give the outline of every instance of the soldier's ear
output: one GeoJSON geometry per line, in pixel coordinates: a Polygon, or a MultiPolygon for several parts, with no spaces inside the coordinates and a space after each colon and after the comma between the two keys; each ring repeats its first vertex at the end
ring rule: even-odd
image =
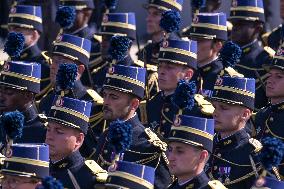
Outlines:
{"type": "Polygon", "coordinates": [[[189,68],[188,67],[185,71],[185,78],[189,80],[191,80],[192,77],[194,73],[193,69],[189,68]]]}
{"type": "Polygon", "coordinates": [[[244,110],[242,112],[242,118],[244,121],[248,121],[252,114],[252,111],[249,109],[248,108],[244,108],[244,110]]]}
{"type": "Polygon", "coordinates": [[[136,109],[135,110],[139,107],[140,103],[140,102],[138,98],[133,98],[131,101],[131,105],[132,109],[136,109]]]}
{"type": "Polygon", "coordinates": [[[84,139],[84,134],[82,132],[78,132],[76,136],[76,146],[80,147],[83,143],[84,139]]]}
{"type": "Polygon", "coordinates": [[[85,70],[85,66],[83,64],[79,64],[78,67],[78,77],[80,78],[84,71],[85,70]]]}
{"type": "Polygon", "coordinates": [[[200,158],[198,159],[200,159],[200,163],[204,162],[205,164],[208,160],[209,156],[209,154],[207,150],[202,150],[200,154],[200,158]]]}

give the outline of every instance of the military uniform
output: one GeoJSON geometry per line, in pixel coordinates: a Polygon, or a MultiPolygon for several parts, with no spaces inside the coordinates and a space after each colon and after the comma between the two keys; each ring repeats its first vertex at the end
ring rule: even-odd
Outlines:
{"type": "MultiPolygon", "coordinates": [[[[90,62],[96,59],[100,56],[100,45],[101,41],[100,37],[95,35],[96,31],[88,25],[84,26],[85,27],[75,29],[75,31],[73,28],[69,29],[65,29],[60,32],[61,33],[71,34],[72,35],[87,39],[91,41],[91,43],[90,62]]],[[[73,7],[77,10],[90,9],[95,9],[95,6],[93,0],[83,1],[75,1],[77,0],[68,1],[60,0],[59,3],[60,6],[69,6],[73,7]]],[[[87,67],[85,68],[89,68],[84,71],[81,80],[84,86],[93,87],[93,84],[91,76],[91,64],[89,64],[85,66],[87,67]]]]}
{"type": "Polygon", "coordinates": [[[189,181],[185,183],[181,184],[178,183],[178,180],[176,180],[167,188],[170,189],[226,189],[226,188],[215,181],[210,181],[208,177],[205,172],[203,172],[201,173],[189,181]]]}
{"type": "MultiPolygon", "coordinates": [[[[26,63],[14,61],[5,62],[3,70],[1,72],[0,81],[0,85],[9,88],[9,87],[21,90],[29,91],[35,94],[39,93],[40,91],[41,65],[36,63],[28,62],[26,63]],[[33,77],[33,80],[26,80],[32,77],[33,77]]],[[[43,117],[39,115],[35,106],[31,100],[29,107],[25,108],[22,112],[25,119],[23,131],[23,135],[20,139],[16,139],[15,142],[22,143],[44,143],[45,139],[45,127],[44,125],[45,121],[43,117]]]]}
{"type": "MultiPolygon", "coordinates": [[[[263,64],[269,64],[271,61],[271,54],[270,50],[266,50],[269,48],[264,48],[260,46],[259,41],[256,39],[241,47],[243,52],[241,58],[239,62],[235,68],[238,72],[242,74],[247,78],[256,78],[256,90],[255,105],[255,109],[258,110],[263,107],[267,105],[268,101],[265,94],[265,84],[267,76],[262,67],[263,64]]],[[[248,1],[244,2],[240,0],[235,0],[232,4],[229,20],[230,21],[256,22],[263,24],[265,23],[265,19],[263,3],[262,1],[254,2],[256,1],[248,1]]]]}
{"type": "MultiPolygon", "coordinates": [[[[124,161],[128,161],[137,163],[149,166],[155,168],[155,188],[166,188],[170,183],[171,179],[167,166],[167,159],[165,153],[167,145],[159,139],[157,135],[150,130],[149,128],[145,128],[141,123],[136,113],[129,119],[125,120],[125,124],[130,124],[133,130],[130,147],[126,149],[122,152],[121,156],[124,161]]],[[[115,90],[123,92],[126,94],[133,95],[141,100],[143,98],[145,89],[145,80],[146,70],[143,68],[139,68],[131,66],[120,65],[114,64],[106,75],[106,79],[104,83],[103,89],[115,90]],[[130,78],[126,80],[125,78],[130,78]]],[[[114,146],[110,142],[109,130],[106,130],[100,138],[96,153],[95,152],[94,160],[100,165],[104,168],[106,168],[112,164],[114,151],[114,146]]]]}
{"type": "MultiPolygon", "coordinates": [[[[74,98],[87,101],[93,103],[92,110],[90,121],[90,128],[86,137],[83,145],[81,148],[81,152],[84,157],[89,157],[94,153],[98,138],[105,128],[103,127],[105,126],[104,121],[102,117],[102,106],[103,100],[100,95],[93,90],[88,88],[84,87],[81,81],[77,80],[74,85],[74,88],[68,95],[74,98]]],[[[79,61],[85,65],[89,63],[89,56],[85,52],[85,51],[89,52],[91,44],[89,40],[75,36],[74,36],[68,34],[64,34],[55,42],[52,53],[61,56],[65,55],[72,60],[73,59],[79,61]],[[75,46],[82,43],[83,41],[83,46],[76,46],[79,47],[75,49],[68,44],[72,44],[75,46]]],[[[55,96],[61,92],[53,88],[49,93],[45,95],[39,103],[38,108],[39,106],[39,112],[42,113],[48,114],[49,112],[55,96]]]]}
{"type": "MultiPolygon", "coordinates": [[[[140,110],[140,115],[142,122],[146,124],[166,138],[168,137],[174,119],[180,108],[172,101],[174,94],[165,96],[163,91],[161,91],[147,102],[141,105],[140,110]]],[[[197,69],[196,61],[196,57],[197,45],[195,41],[173,40],[168,40],[168,45],[162,48],[161,48],[158,61],[162,62],[171,63],[171,64],[184,65],[195,70],[197,69]],[[185,51],[189,51],[190,53],[182,55],[185,51]]],[[[195,104],[190,111],[189,109],[183,109],[183,113],[189,115],[203,117],[210,117],[212,114],[214,109],[210,103],[211,102],[206,101],[202,95],[196,94],[194,98],[195,104]]]]}
{"type": "MultiPolygon", "coordinates": [[[[205,150],[209,153],[212,153],[213,146],[214,126],[214,119],[209,119],[191,116],[183,114],[178,114],[175,119],[168,138],[169,148],[168,156],[170,161],[169,164],[170,172],[172,166],[170,165],[177,163],[177,164],[184,163],[185,169],[187,165],[186,162],[176,162],[177,159],[175,157],[179,155],[179,152],[173,152],[178,150],[179,147],[174,145],[172,147],[171,143],[180,143],[197,150],[198,149],[205,150]]],[[[183,172],[183,179],[187,176],[191,179],[182,182],[181,184],[179,180],[180,170],[175,170],[177,180],[172,183],[168,188],[171,189],[186,189],[190,188],[195,189],[206,189],[213,188],[224,189],[225,187],[218,181],[214,180],[210,181],[210,180],[204,171],[204,167],[206,160],[198,162],[193,166],[199,166],[203,169],[201,173],[199,173],[191,167],[187,167],[187,172],[183,172]],[[193,177],[191,176],[198,173],[199,174],[193,177]]],[[[185,151],[189,150],[183,147],[185,151]]]]}
{"type": "MultiPolygon", "coordinates": [[[[77,151],[72,152],[62,159],[56,162],[50,162],[50,174],[54,177],[62,182],[65,188],[93,188],[93,186],[101,180],[100,174],[106,174],[106,172],[93,161],[85,160],[80,154],[79,150],[75,150],[77,151]]],[[[56,96],[52,104],[52,106],[48,115],[48,122],[55,122],[63,127],[67,127],[75,129],[86,135],[88,131],[89,125],[89,121],[91,110],[92,104],[89,102],[68,97],[60,95],[61,96],[56,96]]],[[[47,136],[47,143],[49,142],[47,136]]],[[[106,178],[104,177],[104,182],[106,178]]]]}
{"type": "MultiPolygon", "coordinates": [[[[93,172],[89,167],[88,161],[86,162],[79,152],[75,151],[70,155],[63,159],[59,161],[54,163],[50,161],[50,175],[61,181],[64,187],[65,188],[72,189],[79,188],[75,186],[78,186],[81,188],[94,188],[94,185],[98,183],[96,179],[96,177],[93,172]]],[[[94,163],[96,162],[93,162],[90,164],[94,163]]]]}
{"type": "MultiPolygon", "coordinates": [[[[41,7],[37,6],[22,5],[18,5],[14,7],[13,6],[11,12],[9,15],[8,26],[18,27],[21,28],[34,29],[38,31],[40,33],[42,33],[43,29],[42,24],[42,16],[41,7]],[[24,16],[24,14],[26,14],[29,16],[24,16]]],[[[45,93],[51,88],[50,79],[49,77],[50,69],[49,67],[51,63],[50,59],[45,53],[40,50],[37,44],[33,45],[25,48],[21,53],[19,57],[12,57],[10,58],[14,61],[19,61],[36,62],[40,64],[41,64],[41,88],[40,93],[37,94],[36,99],[36,100],[40,100],[45,93]]]]}
{"type": "MultiPolygon", "coordinates": [[[[214,150],[210,160],[209,161],[209,169],[207,173],[210,177],[218,180],[222,182],[227,187],[231,189],[249,188],[254,184],[256,174],[253,168],[249,156],[258,148],[253,144],[254,139],[252,139],[244,129],[243,129],[238,132],[224,139],[221,139],[216,135],[214,139],[215,143],[214,146],[214,150]]],[[[259,167],[259,163],[257,166],[259,167]]]]}
{"type": "MultiPolygon", "coordinates": [[[[213,152],[209,161],[208,160],[209,168],[207,172],[211,179],[212,178],[217,179],[223,183],[227,187],[231,189],[250,188],[253,184],[256,176],[261,167],[260,168],[259,160],[253,160],[254,155],[260,151],[262,147],[261,143],[255,139],[251,138],[244,128],[237,131],[225,138],[221,138],[218,132],[214,137],[214,145],[213,152]]],[[[225,103],[229,105],[233,104],[250,109],[252,111],[254,108],[255,80],[250,78],[230,77],[226,76],[218,79],[215,85],[213,94],[211,98],[212,101],[225,103]]]]}
{"type": "MultiPolygon", "coordinates": [[[[284,102],[281,102],[277,104],[269,104],[258,112],[257,113],[255,117],[255,121],[257,138],[261,140],[262,138],[269,137],[274,137],[279,139],[283,141],[284,139],[284,134],[283,130],[281,126],[283,120],[284,112],[284,102]]],[[[282,58],[283,56],[283,50],[282,52],[283,47],[280,47],[276,55],[273,60],[273,64],[271,65],[265,65],[265,68],[270,69],[276,69],[283,70],[284,66],[282,58]]],[[[281,177],[283,178],[284,174],[284,168],[283,164],[284,160],[282,160],[282,164],[278,166],[281,177]]]]}
{"type": "MultiPolygon", "coordinates": [[[[128,161],[137,163],[149,166],[156,168],[155,175],[155,188],[164,188],[170,184],[171,180],[170,174],[169,174],[167,166],[167,159],[165,155],[166,146],[157,136],[156,138],[153,137],[154,133],[148,129],[145,128],[140,122],[137,115],[125,122],[131,124],[133,128],[132,141],[130,148],[124,152],[123,159],[124,161],[128,161]],[[157,145],[153,143],[155,138],[157,140],[157,145]]],[[[113,149],[112,151],[112,146],[108,142],[108,130],[106,130],[100,139],[94,159],[98,164],[102,166],[102,168],[106,168],[111,165],[112,160],[111,160],[113,149]]]]}
{"type": "Polygon", "coordinates": [[[236,65],[235,69],[240,73],[244,75],[244,77],[251,78],[255,78],[256,80],[256,91],[255,104],[255,108],[258,110],[263,107],[267,105],[268,101],[268,100],[265,93],[265,86],[264,86],[266,82],[267,76],[266,72],[262,66],[264,65],[262,64],[270,64],[271,60],[270,54],[266,51],[260,46],[258,41],[254,41],[254,42],[242,48],[243,53],[239,63],[237,64],[236,65]]]}

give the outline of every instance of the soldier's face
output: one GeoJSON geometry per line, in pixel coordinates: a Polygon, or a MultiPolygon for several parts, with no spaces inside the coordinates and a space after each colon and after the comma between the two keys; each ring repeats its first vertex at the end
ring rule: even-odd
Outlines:
{"type": "Polygon", "coordinates": [[[162,30],[159,24],[160,24],[161,17],[162,13],[159,9],[153,7],[149,7],[147,11],[148,13],[146,19],[147,29],[147,33],[150,34],[154,34],[162,31],[162,30]]]}
{"type": "Polygon", "coordinates": [[[25,105],[28,101],[26,98],[26,94],[25,92],[20,90],[7,87],[3,86],[0,86],[0,112],[6,112],[18,110],[21,111],[24,109],[25,105]]]}
{"type": "MultiPolygon", "coordinates": [[[[187,74],[186,68],[180,65],[172,64],[170,63],[160,62],[158,66],[158,80],[159,88],[164,91],[173,91],[176,89],[178,81],[185,78],[187,74]]],[[[191,79],[191,75],[190,77],[187,79],[191,79]]]]}
{"type": "Polygon", "coordinates": [[[57,161],[62,159],[69,155],[80,147],[83,142],[84,138],[84,134],[79,131],[79,130],[72,128],[66,127],[62,125],[52,121],[50,121],[47,127],[46,138],[45,142],[49,145],[49,155],[51,160],[53,161],[57,161]]]}
{"type": "Polygon", "coordinates": [[[213,105],[215,109],[213,113],[213,117],[215,122],[215,130],[220,133],[226,135],[226,134],[230,134],[241,129],[249,118],[251,114],[250,110],[244,107],[242,107],[238,105],[233,105],[221,102],[215,101],[213,101],[213,105]]]}
{"type": "Polygon", "coordinates": [[[170,142],[168,147],[167,156],[169,161],[169,165],[168,166],[171,174],[175,175],[179,180],[183,180],[184,181],[188,179],[192,176],[196,174],[200,169],[202,170],[205,164],[208,157],[208,152],[204,150],[200,150],[190,145],[178,142],[170,142]]]}
{"type": "Polygon", "coordinates": [[[266,96],[270,98],[271,98],[272,103],[278,103],[283,101],[284,99],[284,71],[276,69],[272,69],[269,71],[269,75],[267,80],[266,89],[266,96]]]}
{"type": "Polygon", "coordinates": [[[104,89],[103,92],[103,100],[104,98],[103,107],[103,115],[105,120],[114,121],[112,120],[120,119],[125,120],[128,116],[131,110],[133,110],[138,107],[134,107],[133,102],[136,99],[132,99],[128,94],[114,90],[106,89],[104,89]]]}
{"type": "Polygon", "coordinates": [[[4,174],[4,176],[1,182],[2,186],[3,189],[34,189],[39,183],[39,181],[40,180],[31,178],[16,176],[4,174]]]}
{"type": "Polygon", "coordinates": [[[233,26],[231,34],[232,41],[240,45],[245,45],[253,41],[255,37],[257,32],[258,32],[256,25],[256,23],[251,21],[236,21],[232,22],[233,26]]]}

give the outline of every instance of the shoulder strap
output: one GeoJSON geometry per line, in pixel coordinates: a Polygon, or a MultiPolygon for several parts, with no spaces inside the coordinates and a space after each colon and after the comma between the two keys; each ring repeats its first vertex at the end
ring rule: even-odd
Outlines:
{"type": "Polygon", "coordinates": [[[103,99],[97,92],[92,89],[88,89],[86,90],[89,95],[91,96],[95,103],[96,102],[98,104],[103,104],[103,99]]]}
{"type": "Polygon", "coordinates": [[[209,181],[208,184],[212,189],[228,189],[218,180],[211,180],[213,181],[209,181]]]}
{"type": "Polygon", "coordinates": [[[52,60],[46,53],[48,52],[46,51],[42,51],[41,54],[44,58],[46,61],[46,63],[47,61],[50,66],[52,64],[52,60]]]}
{"type": "Polygon", "coordinates": [[[141,123],[144,125],[148,123],[147,108],[147,104],[146,100],[144,100],[140,102],[139,110],[141,123]]]}
{"type": "Polygon", "coordinates": [[[251,138],[250,137],[249,142],[254,148],[254,152],[257,153],[260,151],[262,151],[260,150],[264,147],[263,146],[260,141],[256,140],[258,139],[251,138]]]}
{"type": "Polygon", "coordinates": [[[203,96],[200,94],[195,94],[194,98],[196,102],[197,102],[199,107],[201,107],[201,112],[205,114],[206,115],[212,115],[214,111],[214,107],[213,106],[209,101],[205,100],[204,96],[203,96]]]}
{"type": "Polygon", "coordinates": [[[232,77],[244,77],[244,75],[239,73],[233,68],[232,67],[228,67],[224,69],[226,70],[225,71],[232,77]]]}
{"type": "Polygon", "coordinates": [[[85,164],[92,172],[96,177],[96,180],[100,182],[106,182],[108,174],[106,170],[102,169],[94,160],[87,160],[86,159],[85,164]]]}

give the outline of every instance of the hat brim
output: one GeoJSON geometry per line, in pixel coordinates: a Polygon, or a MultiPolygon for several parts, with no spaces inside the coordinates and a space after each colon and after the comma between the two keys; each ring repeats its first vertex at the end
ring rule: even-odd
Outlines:
{"type": "Polygon", "coordinates": [[[121,189],[125,188],[120,186],[115,186],[107,184],[96,184],[95,187],[97,189],[118,189],[123,188],[121,189]]]}
{"type": "Polygon", "coordinates": [[[267,72],[271,70],[272,69],[276,69],[284,71],[284,67],[277,65],[270,65],[266,64],[265,66],[265,64],[261,66],[267,71],[267,72]]]}
{"type": "Polygon", "coordinates": [[[183,140],[181,139],[177,139],[169,138],[165,140],[168,142],[166,143],[174,142],[178,142],[190,145],[197,148],[201,149],[205,149],[206,150],[202,145],[197,145],[197,144],[190,141],[183,140]]]}
{"type": "Polygon", "coordinates": [[[166,11],[167,9],[161,7],[161,6],[153,4],[151,4],[147,3],[149,4],[144,4],[141,6],[145,9],[148,9],[152,7],[152,8],[156,8],[161,11],[166,11]]]}

